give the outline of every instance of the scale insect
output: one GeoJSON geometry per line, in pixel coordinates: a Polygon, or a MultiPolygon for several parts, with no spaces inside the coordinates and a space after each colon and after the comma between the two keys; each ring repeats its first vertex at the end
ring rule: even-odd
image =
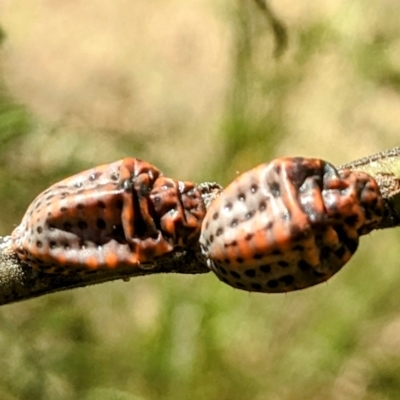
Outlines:
{"type": "Polygon", "coordinates": [[[280,158],[246,172],[235,179],[210,206],[203,221],[200,240],[201,250],[209,267],[220,280],[236,288],[249,291],[278,293],[302,289],[327,280],[345,265],[357,249],[360,235],[368,233],[381,221],[384,210],[384,203],[376,181],[366,173],[346,169],[338,171],[330,164],[322,160],[297,157],[293,158],[280,158]]]}
{"type": "Polygon", "coordinates": [[[201,194],[195,184],[167,178],[153,165],[135,158],[126,158],[119,161],[87,170],[53,185],[38,196],[29,207],[19,226],[12,233],[13,249],[22,260],[34,268],[47,273],[69,274],[74,273],[89,273],[101,269],[117,268],[121,266],[131,266],[141,268],[148,268],[148,264],[179,247],[184,247],[198,242],[201,226],[206,210],[201,194]]]}

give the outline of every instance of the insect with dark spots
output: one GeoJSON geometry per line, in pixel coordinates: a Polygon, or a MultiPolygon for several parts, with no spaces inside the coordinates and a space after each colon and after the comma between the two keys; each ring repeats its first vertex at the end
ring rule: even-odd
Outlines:
{"type": "Polygon", "coordinates": [[[144,263],[151,263],[158,257],[171,252],[176,248],[190,245],[197,242],[200,234],[201,224],[206,211],[200,192],[193,183],[179,181],[165,177],[157,168],[147,162],[132,158],[126,158],[114,163],[100,166],[80,173],[55,184],[38,196],[29,207],[19,226],[13,232],[12,237],[13,249],[22,261],[41,271],[49,273],[81,273],[99,269],[116,268],[120,266],[147,267],[144,263]]]}
{"type": "Polygon", "coordinates": [[[268,164],[263,164],[237,177],[211,205],[204,219],[200,241],[202,253],[209,267],[222,281],[242,290],[262,292],[286,292],[305,288],[327,280],[345,265],[357,249],[360,235],[370,232],[383,218],[384,203],[376,181],[366,173],[344,169],[339,171],[323,160],[297,157],[277,159],[268,164]]]}

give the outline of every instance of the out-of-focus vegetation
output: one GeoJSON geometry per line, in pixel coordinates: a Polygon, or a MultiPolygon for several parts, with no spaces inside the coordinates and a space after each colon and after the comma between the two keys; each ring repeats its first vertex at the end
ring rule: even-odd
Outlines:
{"type": "MultiPolygon", "coordinates": [[[[80,170],[129,155],[147,159],[178,179],[231,181],[237,173],[278,155],[303,155],[321,157],[340,164],[399,144],[400,108],[400,17],[397,0],[271,1],[270,5],[288,30],[288,49],[279,59],[273,57],[274,41],[271,29],[253,0],[63,1],[28,2],[17,0],[0,5],[0,23],[5,38],[0,49],[1,81],[0,104],[0,234],[9,234],[34,196],[55,181],[80,170]]],[[[301,292],[282,295],[249,294],[224,285],[213,276],[155,276],[52,295],[0,308],[0,399],[203,400],[400,399],[400,283],[398,231],[375,232],[363,239],[359,250],[349,264],[329,282],[301,292]]]]}

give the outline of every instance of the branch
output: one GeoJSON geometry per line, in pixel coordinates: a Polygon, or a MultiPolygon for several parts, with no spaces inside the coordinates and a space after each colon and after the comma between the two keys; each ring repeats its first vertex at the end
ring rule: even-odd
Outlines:
{"type": "Polygon", "coordinates": [[[338,169],[343,169],[347,168],[352,170],[363,171],[374,177],[378,184],[385,203],[385,212],[383,220],[375,229],[382,229],[400,226],[400,147],[396,147],[391,149],[369,156],[363,158],[338,167],[338,169]]]}
{"type": "Polygon", "coordinates": [[[130,278],[135,277],[161,273],[173,273],[192,274],[205,273],[209,271],[205,264],[198,260],[196,256],[196,250],[192,249],[173,253],[158,260],[153,264],[146,264],[146,269],[127,267],[118,268],[114,270],[98,271],[89,275],[68,275],[46,274],[33,269],[26,264],[20,261],[18,257],[11,251],[10,244],[11,244],[10,235],[5,237],[0,237],[0,305],[2,305],[32,298],[64,290],[82,287],[121,279],[127,282],[130,278]]]}
{"type": "Polygon", "coordinates": [[[268,4],[266,0],[255,0],[255,2],[265,16],[272,29],[275,41],[274,57],[279,58],[286,49],[288,44],[288,38],[287,31],[285,27],[281,21],[277,18],[268,4]]]}
{"type": "MultiPolygon", "coordinates": [[[[0,237],[0,305],[7,304],[40,296],[64,290],[82,287],[121,279],[126,281],[133,277],[164,273],[196,274],[209,272],[204,262],[196,255],[200,253],[198,248],[192,248],[176,251],[157,260],[154,264],[146,265],[146,269],[127,267],[120,267],[114,270],[98,271],[89,275],[67,275],[47,274],[36,271],[23,262],[12,252],[10,236],[0,237]]],[[[385,202],[385,215],[380,225],[375,229],[382,229],[400,226],[400,146],[350,163],[337,168],[340,169],[347,168],[367,172],[376,179],[385,202]]],[[[203,183],[198,185],[207,208],[223,189],[218,183],[203,183]]]]}

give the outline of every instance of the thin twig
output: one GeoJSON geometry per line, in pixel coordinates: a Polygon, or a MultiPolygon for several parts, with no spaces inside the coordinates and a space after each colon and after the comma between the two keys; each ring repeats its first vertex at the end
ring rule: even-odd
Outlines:
{"type": "Polygon", "coordinates": [[[391,149],[369,156],[363,158],[338,167],[338,169],[342,169],[347,168],[353,170],[363,171],[374,177],[378,184],[385,202],[385,214],[383,219],[376,229],[381,229],[395,227],[400,225],[400,147],[396,147],[391,149]]]}
{"type": "Polygon", "coordinates": [[[277,59],[281,56],[286,49],[288,44],[288,38],[287,31],[284,25],[276,16],[266,1],[267,0],[254,0],[257,5],[261,10],[265,16],[268,22],[271,26],[275,40],[275,44],[274,55],[277,59]]]}

